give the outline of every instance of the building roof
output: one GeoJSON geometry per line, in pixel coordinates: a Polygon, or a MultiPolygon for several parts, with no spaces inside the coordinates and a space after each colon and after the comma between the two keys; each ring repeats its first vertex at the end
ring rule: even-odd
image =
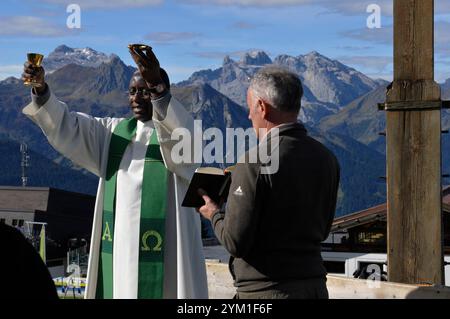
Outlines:
{"type": "MultiPolygon", "coordinates": [[[[340,217],[336,218],[335,219],[332,225],[331,232],[337,232],[341,230],[345,230],[349,228],[355,227],[359,225],[373,222],[378,221],[386,221],[387,215],[387,204],[385,203],[364,210],[340,217]]],[[[450,186],[443,187],[442,204],[442,210],[445,212],[450,213],[450,186]]]]}
{"type": "Polygon", "coordinates": [[[50,188],[36,187],[16,187],[0,186],[0,210],[5,211],[5,210],[22,211],[37,211],[35,210],[43,211],[47,210],[50,188]]]}
{"type": "MultiPolygon", "coordinates": [[[[18,211],[22,212],[29,211],[33,212],[38,211],[48,211],[50,198],[54,198],[56,196],[66,200],[69,195],[71,199],[70,203],[94,199],[96,198],[94,196],[47,187],[24,187],[0,186],[0,211],[18,211]]],[[[61,205],[60,201],[57,205],[61,205]]]]}
{"type": "Polygon", "coordinates": [[[335,232],[341,230],[346,230],[347,228],[351,228],[361,224],[363,224],[379,220],[386,221],[387,209],[387,203],[372,207],[371,208],[354,213],[340,217],[335,219],[332,225],[331,232],[335,232]]]}

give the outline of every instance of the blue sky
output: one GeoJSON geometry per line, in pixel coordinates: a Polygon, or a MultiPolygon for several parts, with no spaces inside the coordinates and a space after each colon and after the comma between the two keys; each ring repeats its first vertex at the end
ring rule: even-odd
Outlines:
{"type": "MultiPolygon", "coordinates": [[[[152,46],[161,63],[169,72],[173,83],[186,79],[195,70],[220,67],[224,56],[228,54],[237,60],[244,51],[257,49],[266,51],[273,59],[280,54],[299,55],[314,51],[347,64],[374,78],[392,79],[392,0],[188,0],[47,0],[39,1],[25,0],[19,1],[3,0],[0,15],[0,80],[10,75],[19,76],[27,51],[35,51],[47,54],[60,44],[65,44],[71,47],[89,47],[108,54],[115,53],[127,64],[133,64],[127,50],[127,43],[145,42],[152,46]],[[81,29],[67,29],[66,22],[68,15],[66,8],[69,3],[78,3],[81,9],[81,29]],[[380,5],[382,17],[380,29],[367,29],[366,21],[370,13],[366,12],[367,5],[372,4],[380,5]]],[[[436,12],[436,79],[440,82],[450,77],[450,0],[435,0],[436,12]]]]}

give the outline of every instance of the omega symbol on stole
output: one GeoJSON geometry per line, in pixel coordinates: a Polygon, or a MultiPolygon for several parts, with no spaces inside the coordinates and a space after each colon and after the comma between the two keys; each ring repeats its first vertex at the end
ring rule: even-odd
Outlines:
{"type": "Polygon", "coordinates": [[[150,251],[156,252],[160,252],[162,247],[163,239],[160,233],[154,230],[148,230],[143,234],[142,239],[142,244],[141,251],[151,252],[150,251]],[[149,246],[149,239],[150,237],[154,237],[156,239],[156,243],[153,247],[149,246]]]}

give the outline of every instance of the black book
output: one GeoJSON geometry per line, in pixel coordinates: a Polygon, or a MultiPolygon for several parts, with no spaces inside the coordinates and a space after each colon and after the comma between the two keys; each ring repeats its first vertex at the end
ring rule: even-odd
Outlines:
{"type": "Polygon", "coordinates": [[[219,203],[223,200],[225,202],[228,196],[229,189],[231,184],[231,173],[232,167],[224,170],[212,167],[201,167],[196,170],[190,183],[188,190],[182,203],[182,207],[202,207],[205,203],[201,195],[198,194],[199,189],[203,189],[214,202],[219,203]]]}

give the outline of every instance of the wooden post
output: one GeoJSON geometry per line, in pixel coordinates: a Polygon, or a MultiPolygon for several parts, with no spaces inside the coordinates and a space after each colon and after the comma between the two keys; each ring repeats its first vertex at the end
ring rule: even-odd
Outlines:
{"type": "Polygon", "coordinates": [[[389,281],[413,284],[427,283],[436,284],[444,284],[442,246],[441,185],[441,130],[440,87],[434,80],[434,0],[394,0],[394,81],[387,93],[386,113],[387,143],[387,183],[388,235],[388,271],[389,281]]]}

